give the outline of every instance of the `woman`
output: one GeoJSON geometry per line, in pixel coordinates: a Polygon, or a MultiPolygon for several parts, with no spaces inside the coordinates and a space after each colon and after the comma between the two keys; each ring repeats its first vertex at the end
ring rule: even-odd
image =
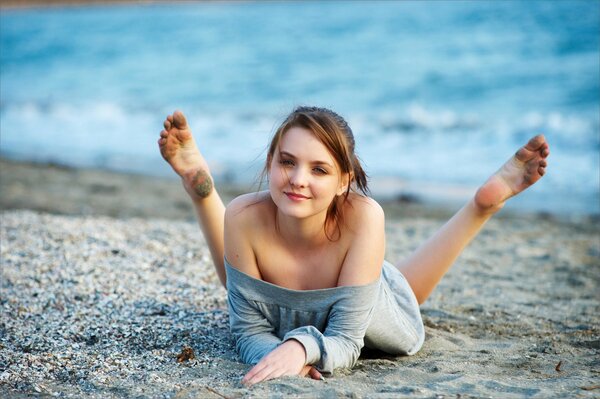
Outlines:
{"type": "Polygon", "coordinates": [[[339,367],[352,367],[364,345],[396,355],[416,353],[424,341],[424,330],[418,307],[428,296],[462,251],[489,218],[503,206],[506,200],[524,190],[542,177],[545,171],[549,147],[542,135],[535,136],[486,181],[471,200],[432,237],[407,258],[395,266],[385,261],[384,213],[378,203],[367,196],[367,178],[354,152],[354,136],[343,118],[326,108],[299,107],[290,114],[276,132],[269,147],[265,169],[270,190],[239,196],[225,208],[213,184],[208,166],[197,148],[183,113],[178,111],[167,117],[158,142],[162,155],[182,179],[184,187],[192,199],[220,279],[228,291],[231,328],[241,360],[255,365],[241,381],[250,384],[286,375],[308,375],[317,379],[339,367]]]}

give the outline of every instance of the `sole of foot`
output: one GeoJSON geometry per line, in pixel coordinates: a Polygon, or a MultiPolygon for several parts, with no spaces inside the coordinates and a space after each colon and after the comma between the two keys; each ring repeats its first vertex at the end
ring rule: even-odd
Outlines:
{"type": "Polygon", "coordinates": [[[540,134],[530,139],[526,145],[522,147],[493,175],[487,180],[477,192],[475,196],[475,204],[480,210],[490,212],[496,211],[502,208],[507,200],[525,190],[542,178],[546,171],[547,163],[546,159],[550,153],[548,144],[544,136],[540,134]]]}
{"type": "Polygon", "coordinates": [[[208,165],[198,149],[184,114],[180,111],[175,111],[172,115],[168,115],[164,123],[164,129],[160,133],[160,137],[158,141],[160,152],[164,159],[170,164],[173,169],[182,179],[184,187],[190,196],[194,199],[202,199],[207,197],[213,190],[213,184],[208,165]]]}

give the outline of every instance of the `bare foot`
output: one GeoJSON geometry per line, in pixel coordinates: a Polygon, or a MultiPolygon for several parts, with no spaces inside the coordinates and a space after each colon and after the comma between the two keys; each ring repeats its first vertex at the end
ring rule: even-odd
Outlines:
{"type": "Polygon", "coordinates": [[[159,147],[162,156],[169,163],[173,169],[182,179],[184,187],[190,196],[194,199],[199,199],[206,198],[213,190],[213,183],[207,163],[201,154],[195,142],[184,115],[181,111],[176,111],[171,115],[167,116],[164,125],[164,130],[160,132],[159,147]]]}
{"type": "Polygon", "coordinates": [[[475,204],[483,211],[496,211],[502,208],[507,199],[518,194],[535,183],[544,175],[547,164],[546,159],[550,153],[548,143],[543,135],[537,135],[529,140],[527,144],[516,152],[514,156],[510,159],[493,175],[480,187],[475,196],[475,204]]]}

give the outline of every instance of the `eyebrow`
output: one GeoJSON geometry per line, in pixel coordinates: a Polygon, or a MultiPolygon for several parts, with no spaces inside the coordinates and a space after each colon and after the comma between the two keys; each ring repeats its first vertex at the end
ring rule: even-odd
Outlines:
{"type": "MultiPolygon", "coordinates": [[[[333,168],[333,165],[328,162],[319,160],[314,160],[316,161],[311,161],[312,164],[317,165],[324,165],[333,168]]],[[[296,157],[292,154],[286,151],[279,151],[280,156],[283,156],[281,155],[291,158],[296,159],[296,157]]]]}

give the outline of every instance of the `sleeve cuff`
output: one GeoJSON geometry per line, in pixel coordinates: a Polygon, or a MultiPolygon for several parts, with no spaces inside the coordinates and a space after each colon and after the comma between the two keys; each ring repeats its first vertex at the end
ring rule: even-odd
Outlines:
{"type": "Polygon", "coordinates": [[[284,342],[293,339],[301,343],[306,351],[306,364],[312,365],[316,364],[320,361],[321,355],[321,351],[316,339],[312,336],[307,334],[296,334],[292,331],[285,335],[283,340],[284,342]]]}

